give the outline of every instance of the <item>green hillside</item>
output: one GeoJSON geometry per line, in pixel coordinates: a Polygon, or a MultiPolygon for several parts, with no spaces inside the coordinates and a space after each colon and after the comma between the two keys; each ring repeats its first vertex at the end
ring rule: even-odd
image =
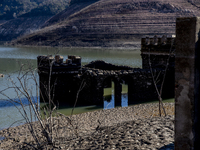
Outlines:
{"type": "Polygon", "coordinates": [[[1,0],[0,5],[0,20],[7,20],[12,19],[23,16],[23,15],[28,16],[33,16],[50,15],[54,15],[60,12],[66,8],[69,4],[69,0],[1,0]]]}

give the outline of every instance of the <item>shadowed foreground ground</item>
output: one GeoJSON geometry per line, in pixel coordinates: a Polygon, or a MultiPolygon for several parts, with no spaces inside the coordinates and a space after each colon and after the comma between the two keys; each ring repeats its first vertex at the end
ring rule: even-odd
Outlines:
{"type": "MultiPolygon", "coordinates": [[[[107,150],[115,149],[146,150],[166,149],[167,150],[174,149],[174,103],[164,103],[164,106],[168,115],[165,117],[159,117],[158,108],[158,104],[157,103],[153,104],[143,104],[121,108],[121,107],[113,109],[90,112],[85,113],[71,116],[71,117],[62,116],[53,119],[55,125],[55,130],[54,134],[55,138],[55,146],[47,146],[45,138],[42,135],[41,130],[37,122],[32,124],[35,128],[40,139],[41,147],[43,149],[80,149],[109,149],[107,150]]],[[[0,142],[0,148],[5,149],[31,149],[32,147],[26,144],[29,143],[33,145],[36,144],[33,139],[26,125],[20,126],[0,131],[0,135],[6,138],[0,142]]]]}

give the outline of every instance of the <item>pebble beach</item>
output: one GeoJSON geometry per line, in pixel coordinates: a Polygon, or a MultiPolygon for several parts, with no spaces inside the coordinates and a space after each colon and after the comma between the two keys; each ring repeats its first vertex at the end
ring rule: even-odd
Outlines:
{"type": "MultiPolygon", "coordinates": [[[[150,104],[143,104],[135,105],[127,107],[119,107],[112,109],[108,109],[84,113],[76,115],[68,116],[61,115],[57,117],[53,118],[55,126],[53,134],[54,138],[54,145],[47,145],[46,139],[44,137],[40,126],[38,122],[33,122],[32,124],[39,140],[40,145],[40,149],[69,149],[67,150],[105,149],[109,150],[114,149],[123,150],[121,149],[134,150],[174,150],[174,103],[164,103],[164,106],[167,116],[165,116],[163,110],[161,118],[159,115],[159,108],[158,103],[152,103],[150,104]]],[[[6,150],[9,149],[34,149],[37,144],[30,132],[27,123],[23,125],[6,129],[0,131],[0,137],[3,137],[3,140],[0,140],[0,149],[6,150]]]]}

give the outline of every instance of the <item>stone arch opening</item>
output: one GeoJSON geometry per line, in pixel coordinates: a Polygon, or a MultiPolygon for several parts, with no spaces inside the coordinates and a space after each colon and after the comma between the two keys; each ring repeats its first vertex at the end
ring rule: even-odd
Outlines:
{"type": "Polygon", "coordinates": [[[119,89],[117,79],[111,76],[108,77],[106,77],[103,82],[103,90],[104,104],[104,108],[107,109],[114,108],[117,104],[118,106],[117,97],[119,97],[115,95],[117,95],[118,87],[119,89]]]}
{"type": "Polygon", "coordinates": [[[125,100],[126,97],[127,98],[127,107],[133,100],[132,96],[133,90],[133,82],[134,84],[133,78],[129,75],[125,76],[124,76],[120,79],[120,83],[122,86],[122,100],[122,104],[124,102],[125,104],[124,100],[125,100]],[[124,92],[126,91],[123,91],[124,90],[128,91],[127,92],[126,96],[125,97],[125,98],[124,97],[123,97],[125,93],[124,92]],[[128,89],[123,89],[123,88],[127,88],[128,89]]]}

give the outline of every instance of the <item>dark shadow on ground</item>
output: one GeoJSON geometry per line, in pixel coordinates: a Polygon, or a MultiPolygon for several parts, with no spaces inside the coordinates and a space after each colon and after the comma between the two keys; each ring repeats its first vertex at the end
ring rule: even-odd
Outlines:
{"type": "Polygon", "coordinates": [[[160,150],[174,150],[174,143],[170,143],[170,144],[164,146],[159,149],[160,150]]]}

